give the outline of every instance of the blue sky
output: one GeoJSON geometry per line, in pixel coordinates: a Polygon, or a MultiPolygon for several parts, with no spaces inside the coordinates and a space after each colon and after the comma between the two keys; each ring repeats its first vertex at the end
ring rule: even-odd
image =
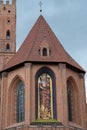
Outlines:
{"type": "MultiPolygon", "coordinates": [[[[42,10],[43,10],[42,14],[50,26],[51,28],[66,50],[87,72],[87,0],[42,0],[43,5],[42,6],[42,10]]],[[[16,0],[17,2],[17,31],[16,35],[17,39],[16,38],[17,44],[17,50],[23,42],[27,35],[38,18],[40,14],[40,9],[39,4],[40,0],[16,0]]],[[[87,73],[85,76],[86,90],[87,88],[87,73]]]]}

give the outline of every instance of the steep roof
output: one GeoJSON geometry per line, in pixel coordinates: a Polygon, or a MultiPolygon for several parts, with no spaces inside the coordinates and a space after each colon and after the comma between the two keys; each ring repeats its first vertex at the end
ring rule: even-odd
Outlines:
{"type": "Polygon", "coordinates": [[[76,64],[76,62],[65,50],[53,32],[41,14],[38,19],[28,35],[24,41],[22,45],[19,49],[18,51],[7,64],[3,69],[2,71],[6,70],[21,64],[21,63],[30,62],[50,62],[54,63],[52,62],[58,63],[60,62],[65,63],[72,66],[73,67],[79,70],[80,71],[85,72],[82,67],[81,68],[77,62],[76,64]],[[43,43],[43,47],[45,42],[49,47],[51,51],[51,55],[46,57],[40,56],[39,54],[39,50],[41,47],[43,43]]]}

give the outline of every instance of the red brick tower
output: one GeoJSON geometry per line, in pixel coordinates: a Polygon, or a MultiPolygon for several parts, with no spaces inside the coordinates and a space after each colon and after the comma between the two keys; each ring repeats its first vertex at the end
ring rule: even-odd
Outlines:
{"type": "Polygon", "coordinates": [[[9,1],[10,0],[7,0],[5,4],[4,4],[3,0],[0,0],[0,71],[3,67],[15,53],[16,49],[16,0],[13,0],[11,4],[9,1]]]}

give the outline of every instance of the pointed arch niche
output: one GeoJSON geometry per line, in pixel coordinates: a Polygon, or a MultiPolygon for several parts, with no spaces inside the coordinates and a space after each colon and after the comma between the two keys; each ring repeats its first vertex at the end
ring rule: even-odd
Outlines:
{"type": "Polygon", "coordinates": [[[6,51],[9,52],[10,50],[10,44],[8,42],[6,45],[6,51]]]}
{"type": "Polygon", "coordinates": [[[8,111],[7,111],[9,119],[7,119],[8,123],[8,125],[12,125],[11,124],[23,122],[25,117],[25,103],[24,98],[25,100],[24,96],[25,98],[25,86],[23,80],[18,76],[16,76],[12,81],[12,82],[9,89],[8,96],[8,101],[10,104],[8,106],[8,111]]]}
{"type": "Polygon", "coordinates": [[[36,74],[36,78],[35,76],[36,80],[36,92],[35,90],[36,94],[36,119],[54,119],[58,118],[56,116],[56,88],[55,79],[55,75],[53,71],[51,69],[44,67],[45,68],[41,68],[36,74]]]}
{"type": "Polygon", "coordinates": [[[9,40],[10,40],[10,30],[7,30],[6,33],[6,39],[9,40]]]}
{"type": "Polygon", "coordinates": [[[78,101],[79,103],[79,92],[75,81],[73,77],[69,77],[67,80],[67,99],[68,113],[68,121],[73,122],[79,124],[80,114],[80,107],[78,101]]]}
{"type": "Polygon", "coordinates": [[[47,57],[51,55],[51,51],[48,43],[47,40],[44,40],[41,44],[38,50],[38,53],[40,56],[47,57]]]}

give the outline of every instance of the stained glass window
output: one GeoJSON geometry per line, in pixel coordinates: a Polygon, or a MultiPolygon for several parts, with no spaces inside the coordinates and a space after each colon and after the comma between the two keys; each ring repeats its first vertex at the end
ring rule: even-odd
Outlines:
{"type": "Polygon", "coordinates": [[[38,112],[38,118],[45,119],[52,119],[53,117],[53,108],[52,104],[53,106],[52,97],[52,80],[50,76],[48,74],[44,73],[41,75],[40,76],[38,79],[38,109],[39,107],[38,112]]]}
{"type": "Polygon", "coordinates": [[[56,87],[55,80],[55,76],[54,72],[51,69],[44,67],[37,71],[35,78],[36,80],[36,85],[35,94],[36,94],[35,98],[36,102],[35,100],[36,107],[35,111],[36,115],[36,119],[57,119],[56,106],[56,87]]]}
{"type": "Polygon", "coordinates": [[[18,85],[18,86],[15,93],[16,95],[16,121],[17,123],[20,122],[24,121],[24,94],[25,96],[24,91],[24,86],[23,82],[20,82],[18,85]]]}

